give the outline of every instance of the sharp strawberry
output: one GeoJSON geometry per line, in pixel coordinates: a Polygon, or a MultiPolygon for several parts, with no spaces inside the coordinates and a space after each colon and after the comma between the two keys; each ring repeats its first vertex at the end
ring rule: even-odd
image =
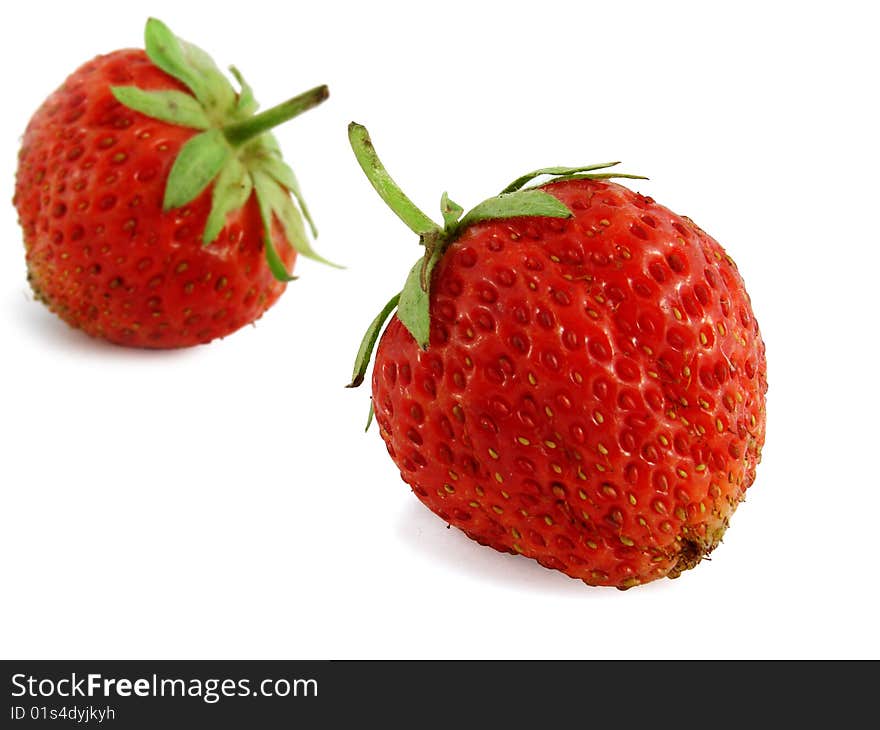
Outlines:
{"type": "Polygon", "coordinates": [[[388,317],[397,308],[379,342],[372,374],[372,405],[386,448],[415,494],[428,508],[478,542],[501,551],[524,555],[590,584],[626,588],[693,568],[718,545],[738,504],[753,481],[765,434],[766,363],[764,345],[740,273],[719,244],[690,220],[610,180],[609,165],[535,170],[467,213],[443,196],[444,227],[438,226],[413,205],[385,172],[363,127],[352,124],[349,137],[362,167],[384,200],[419,236],[426,250],[403,287],[371,325],[358,354],[352,386],[364,380],[371,352],[388,317]]]}
{"type": "Polygon", "coordinates": [[[234,68],[238,92],[203,51],[175,37],[161,21],[150,19],[145,28],[145,51],[129,49],[102,55],[80,67],[40,107],[29,122],[21,144],[14,200],[24,235],[28,277],[36,296],[69,324],[89,334],[119,344],[159,349],[201,344],[229,334],[260,317],[283,293],[298,253],[320,259],[310,246],[303,217],[316,235],[292,170],[285,162],[269,129],[324,101],[328,89],[323,85],[258,115],[253,92],[234,68]]]}

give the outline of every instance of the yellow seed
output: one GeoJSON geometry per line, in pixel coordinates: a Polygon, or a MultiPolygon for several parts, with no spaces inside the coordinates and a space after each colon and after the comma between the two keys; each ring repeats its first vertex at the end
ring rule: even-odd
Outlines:
{"type": "Polygon", "coordinates": [[[679,467],[676,471],[676,472],[680,477],[684,479],[688,477],[687,473],[684,469],[680,468],[679,467]]]}
{"type": "Polygon", "coordinates": [[[631,547],[634,545],[634,541],[630,538],[626,536],[622,535],[619,538],[621,543],[622,543],[627,546],[631,547]]]}
{"type": "Polygon", "coordinates": [[[526,446],[530,445],[530,440],[522,436],[518,436],[520,437],[517,437],[518,442],[523,445],[526,446]]]}
{"type": "Polygon", "coordinates": [[[496,505],[493,505],[492,509],[498,514],[502,514],[503,513],[503,509],[500,507],[496,505]]]}
{"type": "Polygon", "coordinates": [[[577,474],[578,478],[585,481],[587,480],[587,476],[585,472],[579,466],[577,474]]]}
{"type": "Polygon", "coordinates": [[[511,533],[515,539],[521,539],[521,533],[515,528],[511,528],[511,533]]]}
{"type": "Polygon", "coordinates": [[[505,499],[509,499],[510,497],[509,493],[503,490],[501,490],[501,494],[505,499]]]}
{"type": "Polygon", "coordinates": [[[637,499],[634,494],[629,494],[628,497],[629,502],[634,506],[637,504],[637,499]]]}
{"type": "Polygon", "coordinates": [[[551,466],[552,470],[557,474],[561,474],[563,470],[561,466],[557,464],[553,463],[551,466]]]}
{"type": "Polygon", "coordinates": [[[578,489],[578,495],[582,501],[587,499],[587,495],[582,489],[578,489]]]}
{"type": "Polygon", "coordinates": [[[477,485],[476,487],[475,485],[475,490],[476,494],[480,497],[482,497],[485,495],[485,491],[481,486],[477,485]]]}
{"type": "Polygon", "coordinates": [[[532,372],[529,372],[527,377],[530,384],[534,386],[537,382],[537,378],[535,376],[532,372]]]}
{"type": "Polygon", "coordinates": [[[549,440],[545,440],[544,444],[549,448],[551,449],[555,449],[557,445],[556,444],[555,442],[549,440]]]}
{"type": "Polygon", "coordinates": [[[695,468],[696,472],[701,472],[705,471],[707,467],[706,464],[698,464],[695,468]]]}
{"type": "Polygon", "coordinates": [[[606,467],[604,465],[600,464],[597,463],[596,466],[597,470],[604,473],[606,471],[606,467]]]}
{"type": "Polygon", "coordinates": [[[554,523],[552,519],[549,515],[545,515],[544,518],[545,523],[549,526],[552,526],[554,523]]]}
{"type": "Polygon", "coordinates": [[[594,420],[599,424],[602,424],[604,421],[604,417],[601,412],[597,411],[594,411],[593,416],[594,420]]]}
{"type": "Polygon", "coordinates": [[[444,484],[444,490],[450,494],[454,494],[455,492],[455,488],[451,485],[447,483],[448,484],[444,484]]]}
{"type": "Polygon", "coordinates": [[[457,481],[459,477],[459,475],[455,472],[451,470],[449,472],[448,470],[448,475],[452,480],[457,481]]]}
{"type": "Polygon", "coordinates": [[[708,344],[708,339],[704,332],[700,332],[700,336],[699,334],[701,344],[704,345],[704,346],[708,344]]]}
{"type": "Polygon", "coordinates": [[[673,307],[673,313],[676,319],[678,320],[682,320],[683,316],[681,312],[677,307],[673,307]]]}
{"type": "Polygon", "coordinates": [[[601,443],[597,444],[597,449],[601,455],[606,455],[609,453],[607,448],[601,443]]]}
{"type": "Polygon", "coordinates": [[[491,458],[496,460],[500,457],[497,451],[490,447],[488,450],[488,452],[491,458]]]}
{"type": "Polygon", "coordinates": [[[594,541],[587,541],[587,546],[591,549],[595,550],[598,546],[597,545],[594,541]]]}
{"type": "Polygon", "coordinates": [[[499,472],[495,472],[494,477],[497,482],[502,483],[504,481],[503,477],[499,472]]]}
{"type": "Polygon", "coordinates": [[[549,406],[545,406],[545,414],[546,414],[548,418],[553,418],[554,414],[552,410],[549,406]]]}
{"type": "Polygon", "coordinates": [[[669,442],[668,440],[665,436],[661,434],[658,437],[659,442],[665,447],[669,446],[669,442]]]}

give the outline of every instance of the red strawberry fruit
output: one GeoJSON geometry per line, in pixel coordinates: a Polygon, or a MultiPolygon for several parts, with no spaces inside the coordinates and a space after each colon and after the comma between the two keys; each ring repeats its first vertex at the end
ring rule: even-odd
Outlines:
{"type": "Polygon", "coordinates": [[[549,168],[526,175],[466,214],[443,194],[443,227],[436,225],[407,199],[381,165],[364,127],[352,124],[349,135],[360,164],[383,199],[419,235],[425,251],[403,287],[371,325],[358,354],[352,386],[364,380],[370,354],[389,315],[397,308],[378,345],[372,375],[372,408],[389,453],[417,497],[431,510],[478,542],[501,551],[524,555],[589,584],[626,588],[693,568],[719,544],[733,513],[754,479],[765,435],[766,362],[764,345],[740,273],[720,245],[690,220],[610,180],[612,163],[581,168],[549,168]],[[542,175],[555,179],[536,187],[542,175]]]}
{"type": "Polygon", "coordinates": [[[80,67],[40,107],[29,122],[21,144],[14,199],[24,236],[28,278],[37,298],[68,323],[91,335],[127,346],[172,348],[204,343],[226,335],[257,319],[279,298],[289,280],[298,253],[318,259],[308,240],[302,218],[312,224],[291,168],[287,166],[269,129],[324,101],[328,91],[324,85],[259,114],[251,89],[233,67],[238,93],[203,51],[175,37],[163,23],[151,18],[145,28],[145,51],[129,49],[102,55],[80,67]]]}

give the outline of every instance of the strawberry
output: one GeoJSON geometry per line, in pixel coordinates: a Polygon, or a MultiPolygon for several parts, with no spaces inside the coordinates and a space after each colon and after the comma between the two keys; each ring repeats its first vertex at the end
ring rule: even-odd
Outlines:
{"type": "Polygon", "coordinates": [[[438,226],[408,200],[382,167],[364,127],[352,124],[349,135],[360,164],[383,199],[419,235],[425,251],[404,286],[372,323],[357,355],[352,386],[364,381],[370,355],[385,321],[372,372],[372,407],[388,452],[416,496],[433,512],[480,544],[530,558],[589,584],[626,588],[692,569],[719,544],[733,513],[754,479],[765,435],[766,360],[764,344],[740,273],[719,244],[690,220],[611,180],[610,163],[579,168],[549,168],[526,175],[466,214],[443,194],[444,227],[438,226]]]}
{"type": "Polygon", "coordinates": [[[153,348],[185,347],[223,337],[260,317],[283,293],[298,253],[320,259],[308,243],[303,217],[315,232],[292,170],[284,162],[275,139],[268,130],[325,100],[328,88],[321,86],[260,114],[251,89],[233,67],[238,93],[203,51],[175,37],[162,22],[150,18],[145,29],[145,50],[126,49],[99,56],[76,70],[36,111],[25,130],[20,150],[14,199],[24,237],[28,278],[37,298],[72,326],[117,344],[153,348]]]}

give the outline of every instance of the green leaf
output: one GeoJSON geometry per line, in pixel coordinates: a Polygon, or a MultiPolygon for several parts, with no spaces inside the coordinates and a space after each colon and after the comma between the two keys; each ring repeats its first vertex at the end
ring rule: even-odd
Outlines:
{"type": "Polygon", "coordinates": [[[186,41],[180,40],[180,44],[185,57],[191,68],[193,68],[205,82],[205,88],[206,98],[200,99],[207,108],[215,108],[224,114],[229,114],[237,105],[237,96],[231,84],[207,53],[200,48],[186,41]]]}
{"type": "Polygon", "coordinates": [[[312,247],[305,232],[302,218],[287,190],[262,169],[251,171],[256,184],[258,174],[263,183],[263,193],[272,211],[282,224],[289,242],[296,249],[298,253],[306,257],[337,268],[344,268],[319,255],[312,247]]]}
{"type": "Polygon", "coordinates": [[[594,180],[623,179],[649,180],[649,177],[634,174],[620,173],[612,173],[591,173],[567,175],[558,179],[568,181],[585,179],[594,180]]]}
{"type": "Polygon", "coordinates": [[[242,118],[249,117],[256,112],[259,106],[254,96],[253,91],[249,84],[245,81],[239,70],[235,66],[231,66],[229,70],[239,84],[240,90],[236,110],[237,116],[242,118]]]}
{"type": "Polygon", "coordinates": [[[553,196],[541,190],[523,190],[500,195],[482,202],[469,211],[458,225],[463,227],[480,221],[518,217],[541,217],[568,218],[573,215],[566,205],[553,196]]]}
{"type": "Polygon", "coordinates": [[[231,151],[220,129],[210,129],[191,138],[181,149],[171,169],[165,191],[163,206],[165,210],[183,206],[195,199],[218,174],[231,155],[231,151]]]}
{"type": "Polygon", "coordinates": [[[458,222],[463,212],[463,208],[448,198],[448,194],[444,192],[441,198],[441,210],[446,230],[452,230],[458,222]]]}
{"type": "Polygon", "coordinates": [[[216,179],[212,193],[212,204],[203,235],[203,244],[208,245],[214,240],[226,224],[226,219],[229,214],[242,208],[247,202],[253,190],[253,185],[250,175],[245,167],[234,155],[225,165],[216,179]]]}
{"type": "Polygon", "coordinates": [[[609,162],[577,167],[548,167],[539,169],[522,176],[513,182],[504,189],[501,194],[505,194],[519,190],[525,185],[541,175],[560,176],[566,176],[595,170],[604,169],[618,165],[621,162],[609,162]]]}
{"type": "Polygon", "coordinates": [[[442,257],[446,248],[442,246],[436,246],[431,251],[427,259],[423,256],[411,269],[400,295],[397,316],[419,345],[421,349],[426,350],[428,346],[430,337],[430,293],[433,270],[442,257]]]}
{"type": "Polygon", "coordinates": [[[361,342],[355,361],[351,383],[345,387],[353,388],[362,384],[375,345],[383,326],[397,305],[400,299],[400,294],[395,294],[370,324],[361,342]]]}
{"type": "Polygon", "coordinates": [[[264,246],[267,263],[274,277],[279,281],[286,282],[293,281],[296,277],[290,275],[275,248],[271,233],[272,229],[273,213],[272,207],[273,189],[277,189],[277,185],[270,177],[256,170],[252,175],[253,182],[264,230],[264,246]]]}
{"type": "Polygon", "coordinates": [[[373,402],[371,397],[370,403],[367,422],[364,431],[367,432],[372,424],[374,417],[374,407],[373,402]]]}
{"type": "Polygon", "coordinates": [[[206,109],[227,112],[232,108],[235,102],[235,93],[229,81],[224,77],[208,54],[197,47],[176,37],[165,24],[154,18],[150,18],[147,22],[145,30],[145,46],[148,57],[155,65],[187,86],[206,109]]]}
{"type": "Polygon", "coordinates": [[[190,64],[185,55],[180,41],[162,21],[151,17],[147,22],[144,36],[146,53],[152,62],[161,69],[187,86],[201,102],[205,94],[204,83],[194,68],[190,64]]]}
{"type": "Polygon", "coordinates": [[[201,104],[191,95],[177,90],[147,91],[131,86],[111,87],[111,91],[116,99],[125,106],[155,119],[179,126],[206,130],[211,124],[201,104]]]}
{"type": "Polygon", "coordinates": [[[421,284],[421,274],[424,262],[421,257],[412,268],[407,277],[406,282],[401,292],[398,307],[398,318],[414,338],[422,350],[426,349],[429,341],[430,329],[430,319],[429,292],[423,290],[421,284]]]}
{"type": "Polygon", "coordinates": [[[277,156],[273,154],[265,156],[260,159],[260,166],[279,183],[287,189],[295,198],[303,216],[308,224],[313,237],[318,237],[318,232],[302,195],[298,181],[291,167],[281,159],[280,152],[277,156]]]}

